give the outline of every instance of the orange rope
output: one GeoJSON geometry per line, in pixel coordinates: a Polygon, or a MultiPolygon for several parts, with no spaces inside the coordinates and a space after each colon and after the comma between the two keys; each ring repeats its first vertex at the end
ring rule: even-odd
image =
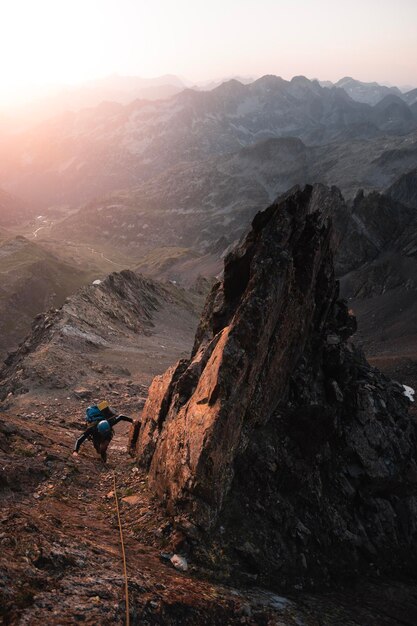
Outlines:
{"type": "Polygon", "coordinates": [[[119,528],[122,554],[125,584],[125,590],[126,612],[126,626],[130,626],[129,600],[128,589],[128,582],[125,550],[124,543],[123,534],[120,515],[119,505],[117,495],[116,483],[116,479],[114,469],[113,472],[114,494],[115,499],[119,528]]]}

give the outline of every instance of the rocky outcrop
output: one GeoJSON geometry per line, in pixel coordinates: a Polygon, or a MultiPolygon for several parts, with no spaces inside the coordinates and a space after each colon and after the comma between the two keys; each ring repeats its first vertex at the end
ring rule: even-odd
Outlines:
{"type": "MultiPolygon", "coordinates": [[[[0,369],[0,400],[5,399],[9,393],[17,395],[39,387],[46,389],[65,389],[83,386],[97,388],[104,380],[106,371],[110,378],[131,375],[126,367],[128,354],[136,349],[141,352],[150,351],[155,359],[156,349],[162,341],[151,339],[153,333],[162,331],[167,337],[162,348],[165,352],[170,344],[169,336],[179,333],[190,346],[192,342],[192,331],[197,319],[198,296],[192,297],[174,285],[164,285],[129,270],[111,274],[102,281],[98,280],[91,285],[82,288],[68,298],[60,309],[52,309],[34,318],[31,332],[16,350],[7,356],[4,367],[0,369]],[[121,367],[117,352],[125,355],[121,367]],[[116,355],[113,362],[110,355],[112,350],[116,355]]],[[[182,344],[175,348],[175,358],[183,348],[182,344]]]]}
{"type": "MultiPolygon", "coordinates": [[[[348,299],[359,320],[359,330],[356,342],[361,344],[370,358],[380,354],[389,355],[390,362],[378,361],[378,366],[384,368],[385,373],[392,372],[393,359],[414,358],[416,347],[415,321],[417,310],[417,214],[411,203],[412,176],[405,175],[391,188],[393,192],[364,194],[360,191],[349,208],[350,214],[336,257],[335,268],[340,280],[341,294],[348,299]],[[407,207],[407,196],[410,201],[407,207]]],[[[396,374],[402,381],[414,387],[416,383],[414,376],[410,378],[405,370],[396,374]]]]}
{"type": "Polygon", "coordinates": [[[372,192],[366,195],[361,189],[357,194],[349,211],[342,203],[334,207],[334,225],[340,236],[341,244],[337,251],[335,261],[336,273],[340,277],[364,266],[385,255],[388,251],[392,251],[398,248],[398,238],[416,221],[415,211],[403,205],[387,195],[376,192],[372,192]]]}
{"type": "Polygon", "coordinates": [[[338,242],[332,233],[331,213],[334,202],[341,202],[338,190],[318,186],[294,190],[255,218],[247,238],[225,259],[224,280],[213,287],[199,325],[191,358],[180,361],[153,382],[143,414],[143,425],[136,446],[137,456],[149,469],[149,482],[181,527],[196,543],[196,554],[225,573],[233,571],[271,585],[315,585],[349,577],[358,573],[406,569],[416,562],[417,467],[415,462],[416,435],[402,387],[371,368],[349,339],[356,328],[355,319],[339,296],[333,268],[333,251],[338,242]]]}
{"type": "Polygon", "coordinates": [[[415,168],[402,175],[402,176],[398,179],[387,189],[386,193],[395,200],[413,209],[417,208],[417,168],[415,168]]]}

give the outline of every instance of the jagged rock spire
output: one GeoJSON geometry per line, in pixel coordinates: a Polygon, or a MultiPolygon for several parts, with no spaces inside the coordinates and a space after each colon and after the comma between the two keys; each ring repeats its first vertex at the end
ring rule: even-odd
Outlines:
{"type": "Polygon", "coordinates": [[[340,201],[339,191],[318,185],[295,189],[255,217],[247,237],[225,260],[224,280],[213,287],[200,322],[191,359],[181,361],[152,383],[137,447],[138,456],[149,468],[149,481],[166,503],[170,512],[204,530],[206,545],[222,545],[223,562],[239,559],[240,567],[270,579],[279,576],[282,584],[300,579],[309,584],[367,569],[377,562],[379,567],[404,567],[417,557],[411,540],[417,532],[415,517],[417,477],[415,427],[407,413],[407,402],[401,387],[370,368],[362,354],[347,341],[356,328],[356,320],[339,297],[333,269],[333,251],[337,243],[332,233],[332,206],[340,201]]]}

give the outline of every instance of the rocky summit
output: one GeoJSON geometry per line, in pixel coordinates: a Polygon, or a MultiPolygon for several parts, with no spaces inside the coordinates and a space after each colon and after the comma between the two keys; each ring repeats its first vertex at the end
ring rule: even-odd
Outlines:
{"type": "Polygon", "coordinates": [[[149,472],[149,481],[194,549],[194,559],[218,574],[256,581],[274,588],[313,588],[346,581],[362,575],[398,574],[413,571],[417,560],[416,524],[417,494],[416,427],[408,413],[409,402],[402,386],[372,368],[350,339],[356,328],[355,317],[340,298],[332,260],[339,242],[332,229],[333,204],[341,201],[337,190],[317,185],[294,189],[255,217],[249,234],[225,259],[223,280],[214,286],[204,308],[190,359],[182,359],[153,381],[144,410],[141,430],[136,443],[136,454],[149,472]]]}

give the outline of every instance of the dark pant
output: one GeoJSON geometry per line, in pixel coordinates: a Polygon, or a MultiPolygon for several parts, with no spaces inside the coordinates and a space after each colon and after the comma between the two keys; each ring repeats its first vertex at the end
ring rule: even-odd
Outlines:
{"type": "Polygon", "coordinates": [[[100,454],[102,460],[105,462],[107,461],[107,449],[113,436],[112,432],[103,435],[97,432],[93,436],[93,444],[98,454],[100,454]]]}

